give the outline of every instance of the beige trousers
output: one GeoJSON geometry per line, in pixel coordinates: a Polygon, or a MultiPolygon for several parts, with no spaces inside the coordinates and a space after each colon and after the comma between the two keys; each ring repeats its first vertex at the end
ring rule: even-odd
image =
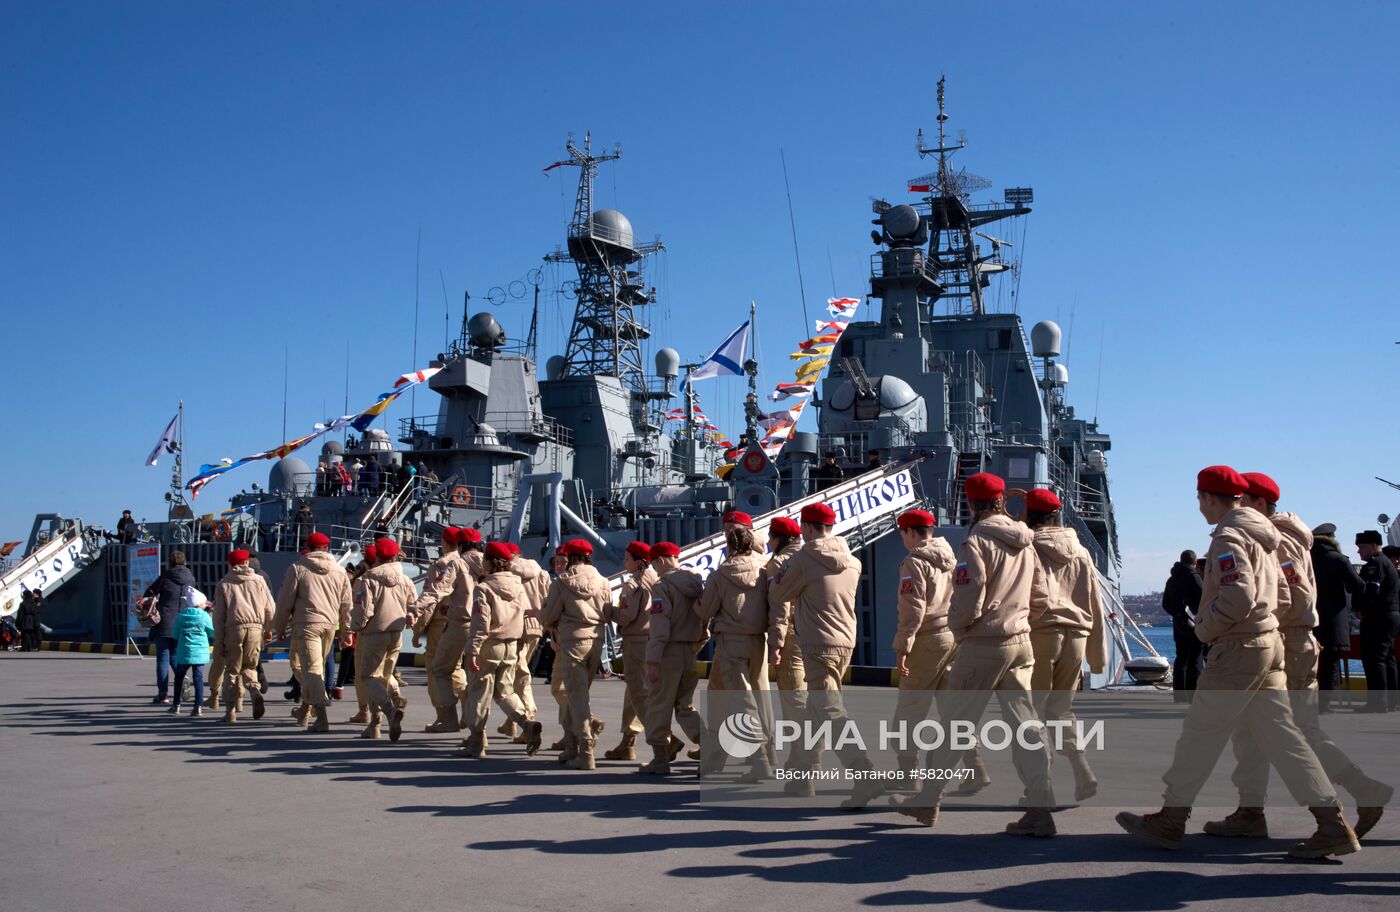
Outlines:
{"type": "Polygon", "coordinates": [[[334,645],[334,632],[331,628],[313,627],[294,631],[291,644],[294,660],[293,670],[301,683],[301,705],[311,707],[328,706],[330,702],[324,679],[325,663],[334,645]]]}
{"type": "Polygon", "coordinates": [[[430,691],[435,691],[439,700],[443,701],[440,708],[449,709],[454,713],[467,691],[467,680],[463,664],[463,656],[468,640],[468,629],[458,623],[444,626],[438,637],[429,672],[430,691]]]}
{"type": "MultiPolygon", "coordinates": [[[[1072,734],[1076,720],[1072,710],[1072,703],[1080,682],[1088,639],[1087,632],[1073,628],[1058,625],[1031,631],[1030,638],[1034,660],[1031,685],[1039,717],[1044,721],[1061,720],[1068,722],[1071,727],[1062,731],[1072,734]]],[[[1063,742],[1065,754],[1082,755],[1084,750],[1076,737],[1066,737],[1063,742]]]]}
{"type": "Polygon", "coordinates": [[[622,733],[636,736],[644,731],[647,712],[647,689],[645,669],[646,636],[628,636],[623,638],[622,651],[624,668],[625,688],[622,715],[622,733]]]}
{"type": "Polygon", "coordinates": [[[363,649],[363,669],[366,679],[366,693],[371,714],[371,723],[377,721],[379,712],[391,717],[395,710],[395,699],[401,695],[394,673],[401,647],[402,637],[401,631],[360,634],[356,642],[357,658],[363,649]]]}
{"type": "Polygon", "coordinates": [[[686,735],[698,745],[706,731],[704,721],[694,705],[694,696],[699,679],[695,666],[696,645],[692,643],[667,643],[658,667],[660,679],[653,684],[649,682],[647,692],[646,742],[654,747],[667,747],[670,742],[673,715],[686,735]]]}
{"type": "Polygon", "coordinates": [[[536,719],[537,707],[533,694],[530,663],[538,647],[540,635],[527,635],[518,641],[516,670],[513,680],[514,689],[524,708],[526,716],[531,720],[536,719]]]}
{"type": "Polygon", "coordinates": [[[263,627],[259,625],[244,625],[236,628],[236,636],[225,635],[224,644],[226,655],[221,658],[223,668],[222,697],[226,706],[241,711],[243,687],[251,694],[258,692],[257,666],[263,643],[263,627]]]}
{"type": "MultiPolygon", "coordinates": [[[[935,692],[943,687],[953,657],[955,645],[951,631],[945,629],[916,634],[908,657],[909,675],[900,677],[894,719],[896,728],[903,723],[911,746],[914,726],[930,717],[935,692]]],[[[917,750],[901,751],[902,756],[916,756],[917,750]]]]}
{"type": "Polygon", "coordinates": [[[742,709],[760,720],[768,748],[767,754],[771,763],[774,724],[768,677],[766,637],[762,635],[721,634],[715,634],[715,645],[707,691],[707,712],[711,732],[716,733],[729,715],[742,709]]]}
{"type": "Polygon", "coordinates": [[[1187,712],[1171,765],[1164,775],[1166,807],[1191,807],[1233,734],[1242,728],[1275,767],[1295,801],[1310,807],[1337,806],[1336,793],[1294,719],[1288,696],[1284,642],[1277,630],[1256,636],[1227,636],[1212,644],[1209,659],[1187,712]]]}
{"type": "Polygon", "coordinates": [[[522,726],[529,722],[524,707],[515,691],[514,682],[517,664],[518,641],[489,639],[483,642],[477,658],[479,670],[470,676],[466,696],[468,738],[480,737],[488,720],[490,704],[493,698],[511,720],[522,726]]]}
{"type": "Polygon", "coordinates": [[[556,691],[556,699],[560,700],[560,723],[566,733],[576,736],[582,745],[592,745],[594,740],[591,727],[590,687],[600,665],[602,640],[595,638],[566,644],[558,644],[551,689],[556,691]]]}

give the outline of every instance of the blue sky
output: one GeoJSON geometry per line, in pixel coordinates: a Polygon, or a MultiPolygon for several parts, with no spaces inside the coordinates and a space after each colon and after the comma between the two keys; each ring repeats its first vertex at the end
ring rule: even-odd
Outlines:
{"type": "MultiPolygon", "coordinates": [[[[0,306],[13,457],[0,485],[0,540],[22,538],[40,510],[113,524],[123,506],[156,517],[168,476],[142,459],[182,396],[193,462],[239,456],[280,443],[284,350],[290,351],[289,434],[370,399],[397,373],[422,364],[442,347],[444,282],[455,336],[463,292],[509,285],[564,239],[575,171],[539,169],[561,156],[567,133],[591,130],[597,144],[623,143],[624,159],[603,169],[597,201],[627,213],[642,239],[661,235],[669,250],[652,267],[657,339],[697,358],[760,302],[760,343],[774,365],[803,331],[780,150],[786,155],[809,303],[867,290],[869,196],[901,199],[903,179],[927,170],[914,155],[914,130],[934,128],[934,81],[947,73],[951,126],[968,138],[961,162],[1000,186],[1033,185],[1019,307],[1026,320],[1059,319],[1069,334],[1070,400],[1115,436],[1109,459],[1126,558],[1125,589],[1153,589],[1181,547],[1204,547],[1207,529],[1194,509],[1193,475],[1202,464],[1269,471],[1309,523],[1337,522],[1344,536],[1400,509],[1400,495],[1371,479],[1398,475],[1395,406],[1385,398],[1399,363],[1394,242],[1399,182],[1393,4],[5,4],[0,8],[0,306]],[[413,364],[415,245],[422,232],[418,365],[413,364]]],[[[738,385],[712,384],[701,400],[720,425],[737,433],[738,385]]],[[[541,354],[562,348],[568,312],[549,296],[542,319],[541,354]]],[[[244,468],[206,490],[199,507],[213,509],[265,467],[244,468]]],[[[517,304],[497,311],[514,337],[526,310],[517,304]]]]}

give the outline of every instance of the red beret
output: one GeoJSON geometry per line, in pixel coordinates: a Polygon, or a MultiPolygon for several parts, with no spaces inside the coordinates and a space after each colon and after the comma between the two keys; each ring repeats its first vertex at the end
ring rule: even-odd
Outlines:
{"type": "Polygon", "coordinates": [[[307,547],[311,549],[324,548],[328,548],[330,544],[330,540],[328,536],[322,533],[314,532],[307,537],[306,542],[307,547]]]}
{"type": "Polygon", "coordinates": [[[820,525],[835,525],[835,514],[831,507],[824,503],[813,503],[802,508],[800,516],[802,522],[820,525]]]}
{"type": "Polygon", "coordinates": [[[626,552],[638,560],[647,561],[650,559],[650,547],[647,543],[640,541],[633,541],[627,545],[626,552]]]}
{"type": "Polygon", "coordinates": [[[680,549],[676,544],[669,542],[660,542],[650,547],[649,554],[649,559],[654,560],[660,557],[677,557],[680,553],[680,549]]]}
{"type": "Polygon", "coordinates": [[[491,542],[486,545],[485,552],[485,557],[505,561],[510,561],[513,556],[508,545],[498,542],[491,542]]]}
{"type": "Polygon", "coordinates": [[[227,559],[230,566],[242,565],[247,563],[251,556],[249,551],[241,549],[237,549],[229,553],[227,559]]]}
{"type": "Polygon", "coordinates": [[[513,556],[520,555],[521,550],[518,544],[509,542],[507,542],[503,545],[508,548],[513,556]]]}
{"type": "Polygon", "coordinates": [[[731,511],[724,514],[723,519],[723,523],[735,523],[752,528],[752,517],[748,513],[740,511],[731,511]]]}
{"type": "Polygon", "coordinates": [[[479,543],[483,540],[481,534],[477,529],[471,528],[458,528],[458,543],[479,543]]]}
{"type": "Polygon", "coordinates": [[[559,550],[566,555],[588,555],[592,554],[594,550],[592,545],[586,539],[576,538],[566,542],[561,546],[559,550]]]}
{"type": "Polygon", "coordinates": [[[1280,489],[1277,483],[1266,474],[1254,472],[1241,473],[1248,484],[1247,493],[1254,497],[1261,498],[1271,503],[1277,503],[1280,499],[1280,489]]]}
{"type": "Polygon", "coordinates": [[[907,511],[899,516],[897,523],[899,529],[920,528],[932,527],[937,525],[936,519],[932,513],[922,510],[917,509],[907,511]]]}
{"type": "Polygon", "coordinates": [[[378,539],[374,545],[377,554],[380,559],[392,559],[398,556],[400,549],[398,543],[393,539],[387,537],[378,539]]]}
{"type": "Polygon", "coordinates": [[[967,478],[965,482],[965,489],[968,500],[977,501],[989,501],[994,500],[1004,493],[1006,485],[1003,479],[991,473],[979,472],[967,478]]]}
{"type": "Polygon", "coordinates": [[[801,533],[800,527],[797,522],[788,517],[777,517],[769,524],[769,533],[789,537],[799,537],[801,533]]]}
{"type": "Polygon", "coordinates": [[[1050,489],[1034,489],[1026,494],[1024,499],[1027,509],[1044,513],[1052,512],[1061,508],[1062,504],[1059,498],[1050,489]]]}
{"type": "Polygon", "coordinates": [[[372,543],[364,547],[363,554],[366,561],[370,561],[377,562],[379,559],[377,548],[372,543]]]}
{"type": "Polygon", "coordinates": [[[443,544],[459,544],[460,530],[455,527],[450,526],[442,528],[441,539],[443,544]]]}
{"type": "Polygon", "coordinates": [[[1249,482],[1230,466],[1214,465],[1201,470],[1198,474],[1197,491],[1234,497],[1245,493],[1249,488],[1249,482]]]}

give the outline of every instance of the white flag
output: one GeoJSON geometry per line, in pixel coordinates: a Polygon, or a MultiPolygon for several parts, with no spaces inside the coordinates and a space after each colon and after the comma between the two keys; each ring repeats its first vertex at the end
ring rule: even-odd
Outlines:
{"type": "Polygon", "coordinates": [[[750,321],[745,321],[702,363],[687,376],[685,383],[727,375],[742,375],[747,352],[750,321]]]}
{"type": "Polygon", "coordinates": [[[177,450],[176,437],[179,412],[176,416],[172,418],[148,457],[146,464],[150,466],[156,466],[159,456],[165,453],[173,453],[177,450]]]}

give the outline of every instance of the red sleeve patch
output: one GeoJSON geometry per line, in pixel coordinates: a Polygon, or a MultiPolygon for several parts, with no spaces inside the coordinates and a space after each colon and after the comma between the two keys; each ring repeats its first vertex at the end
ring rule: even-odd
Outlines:
{"type": "Polygon", "coordinates": [[[1240,573],[1227,573],[1221,577],[1220,585],[1225,586],[1231,586],[1237,583],[1240,577],[1240,573]]]}
{"type": "Polygon", "coordinates": [[[913,594],[915,587],[911,577],[904,577],[901,582],[900,589],[900,594],[913,594]]]}
{"type": "Polygon", "coordinates": [[[967,563],[960,563],[956,565],[954,572],[954,579],[955,585],[961,586],[970,584],[970,575],[967,563]]]}
{"type": "Polygon", "coordinates": [[[652,602],[649,612],[653,614],[658,614],[663,613],[663,600],[660,598],[655,598],[652,602]]]}

